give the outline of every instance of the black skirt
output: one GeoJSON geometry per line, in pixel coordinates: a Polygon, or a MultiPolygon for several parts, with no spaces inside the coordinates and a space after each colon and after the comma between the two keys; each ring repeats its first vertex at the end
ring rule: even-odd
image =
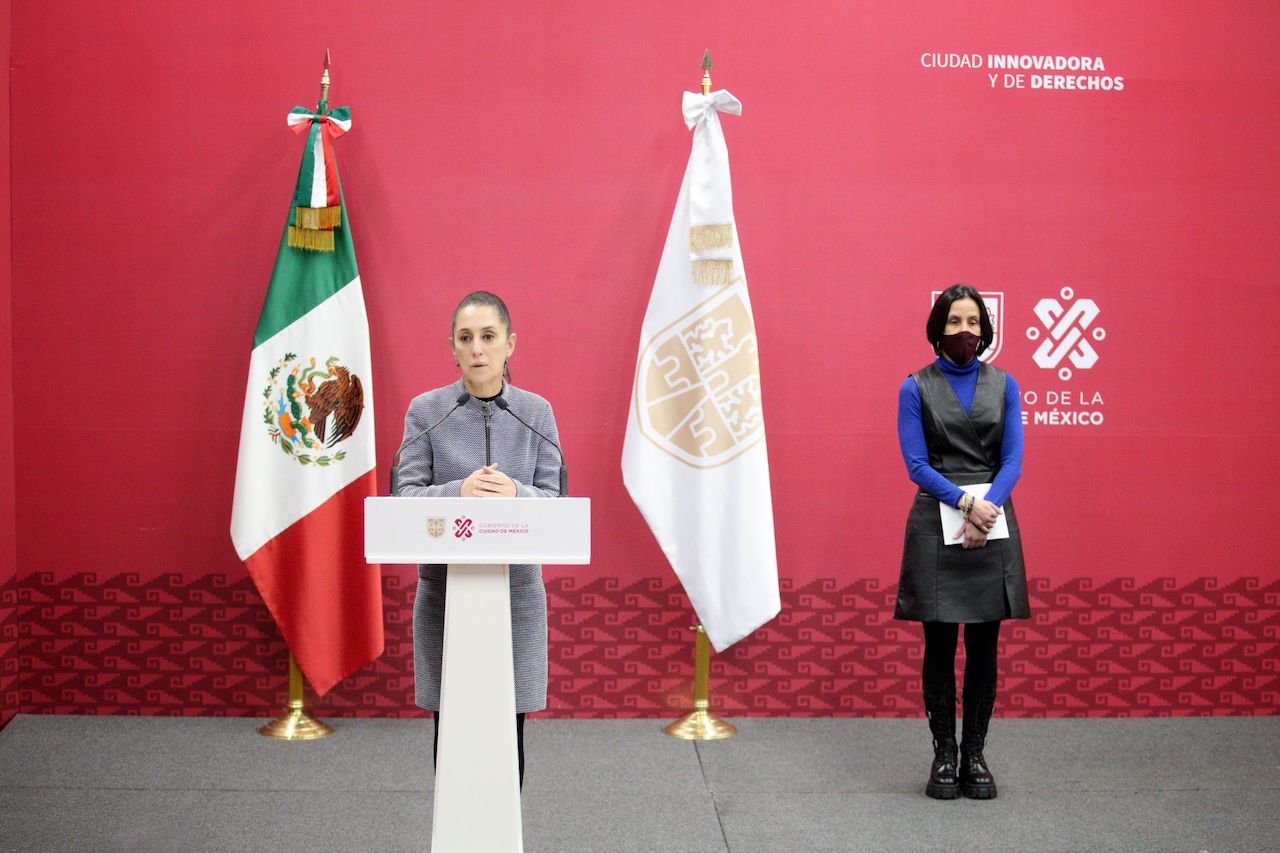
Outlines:
{"type": "Polygon", "coordinates": [[[961,544],[943,545],[937,498],[919,491],[908,515],[898,593],[894,615],[896,619],[958,623],[989,622],[1009,618],[1030,618],[1030,611],[1019,527],[1011,498],[1003,507],[1010,533],[1009,539],[989,540],[984,547],[965,550],[961,544]]]}

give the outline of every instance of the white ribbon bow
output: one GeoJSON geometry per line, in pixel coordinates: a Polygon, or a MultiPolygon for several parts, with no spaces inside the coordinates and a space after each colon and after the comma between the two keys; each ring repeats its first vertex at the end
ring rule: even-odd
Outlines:
{"type": "Polygon", "coordinates": [[[740,101],[726,90],[721,89],[707,95],[685,91],[683,95],[682,109],[686,125],[690,129],[694,128],[711,110],[728,113],[734,115],[741,115],[742,106],[740,101]]]}

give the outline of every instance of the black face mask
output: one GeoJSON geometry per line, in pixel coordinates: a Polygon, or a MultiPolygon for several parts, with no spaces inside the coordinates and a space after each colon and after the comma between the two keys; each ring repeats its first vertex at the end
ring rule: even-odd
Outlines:
{"type": "Polygon", "coordinates": [[[958,333],[943,336],[939,344],[941,351],[953,362],[961,366],[966,365],[976,356],[978,348],[981,342],[981,338],[968,331],[962,331],[958,333]]]}

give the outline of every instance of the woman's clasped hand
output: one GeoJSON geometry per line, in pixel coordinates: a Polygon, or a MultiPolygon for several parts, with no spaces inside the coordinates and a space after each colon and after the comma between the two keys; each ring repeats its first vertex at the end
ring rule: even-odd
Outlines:
{"type": "Polygon", "coordinates": [[[470,474],[461,484],[460,493],[461,497],[516,497],[516,483],[508,476],[500,470],[496,463],[478,469],[470,474]]]}
{"type": "Polygon", "coordinates": [[[1001,508],[986,499],[976,498],[961,528],[955,533],[953,538],[962,538],[962,548],[968,549],[985,547],[988,536],[1002,513],[1001,508]]]}

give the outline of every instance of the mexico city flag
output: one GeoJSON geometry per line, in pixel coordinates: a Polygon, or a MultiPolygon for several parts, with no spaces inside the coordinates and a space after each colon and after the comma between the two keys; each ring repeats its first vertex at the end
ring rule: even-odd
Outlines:
{"type": "Polygon", "coordinates": [[[379,566],[366,565],[363,554],[363,500],[376,492],[371,361],[367,317],[333,152],[332,141],[350,128],[349,108],[327,111],[324,102],[316,113],[297,107],[288,115],[291,128],[307,137],[297,186],[254,338],[242,422],[231,525],[232,540],[303,673],[319,696],[329,691],[339,680],[383,653],[384,639],[379,566]]]}
{"type": "Polygon", "coordinates": [[[734,220],[727,149],[717,112],[741,114],[741,102],[723,89],[708,95],[684,93],[683,118],[694,133],[692,150],[644,319],[622,458],[623,480],[683,586],[714,648],[722,651],[772,618],[780,609],[771,496],[754,323],[734,220]]]}

